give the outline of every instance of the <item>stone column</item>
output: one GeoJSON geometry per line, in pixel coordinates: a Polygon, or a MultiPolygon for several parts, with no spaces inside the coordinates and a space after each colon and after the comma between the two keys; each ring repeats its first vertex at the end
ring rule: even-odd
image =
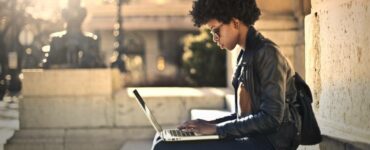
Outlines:
{"type": "Polygon", "coordinates": [[[335,149],[354,149],[354,147],[362,149],[369,149],[370,139],[370,101],[368,100],[370,96],[370,72],[370,54],[368,51],[370,48],[370,18],[370,1],[366,0],[312,0],[312,10],[310,15],[306,17],[305,23],[306,29],[306,78],[313,91],[314,97],[314,106],[316,113],[323,135],[328,137],[320,144],[320,148],[335,149]],[[341,142],[332,142],[332,140],[336,140],[341,142]]]}

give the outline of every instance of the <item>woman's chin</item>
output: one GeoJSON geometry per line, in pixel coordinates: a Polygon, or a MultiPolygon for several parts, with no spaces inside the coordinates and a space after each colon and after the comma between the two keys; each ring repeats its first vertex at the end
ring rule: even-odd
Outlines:
{"type": "Polygon", "coordinates": [[[229,51],[232,51],[233,49],[234,48],[223,47],[221,48],[229,51]]]}
{"type": "Polygon", "coordinates": [[[227,48],[223,45],[222,44],[218,46],[222,49],[229,49],[227,48]]]}

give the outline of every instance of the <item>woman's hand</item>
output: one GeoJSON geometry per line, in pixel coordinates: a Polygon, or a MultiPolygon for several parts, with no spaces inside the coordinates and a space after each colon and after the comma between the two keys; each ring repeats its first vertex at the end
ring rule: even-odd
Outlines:
{"type": "Polygon", "coordinates": [[[180,130],[191,131],[195,132],[199,134],[207,135],[216,134],[216,125],[212,122],[200,119],[195,119],[197,120],[193,120],[187,121],[182,124],[177,128],[180,130]]]}

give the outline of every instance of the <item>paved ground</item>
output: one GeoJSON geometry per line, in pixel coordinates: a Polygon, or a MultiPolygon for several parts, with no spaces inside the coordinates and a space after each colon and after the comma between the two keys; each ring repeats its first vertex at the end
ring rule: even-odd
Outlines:
{"type": "Polygon", "coordinates": [[[0,101],[0,150],[3,150],[3,146],[8,139],[12,136],[13,136],[14,132],[19,129],[19,119],[18,102],[18,98],[14,97],[4,97],[4,101],[0,101]]]}
{"type": "Polygon", "coordinates": [[[0,101],[0,129],[19,129],[19,122],[18,117],[19,119],[18,104],[18,100],[17,98],[5,97],[3,101],[0,101]]]}
{"type": "Polygon", "coordinates": [[[139,140],[137,141],[130,141],[126,142],[122,148],[119,150],[150,150],[151,148],[152,141],[146,140],[139,140]]]}

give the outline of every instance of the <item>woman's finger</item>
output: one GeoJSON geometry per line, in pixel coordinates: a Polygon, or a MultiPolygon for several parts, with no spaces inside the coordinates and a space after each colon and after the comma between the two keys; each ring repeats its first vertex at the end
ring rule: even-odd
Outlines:
{"type": "Polygon", "coordinates": [[[196,127],[197,125],[196,121],[192,120],[188,121],[187,121],[182,124],[179,126],[178,125],[178,129],[181,129],[179,130],[184,129],[188,129],[196,127]]]}

